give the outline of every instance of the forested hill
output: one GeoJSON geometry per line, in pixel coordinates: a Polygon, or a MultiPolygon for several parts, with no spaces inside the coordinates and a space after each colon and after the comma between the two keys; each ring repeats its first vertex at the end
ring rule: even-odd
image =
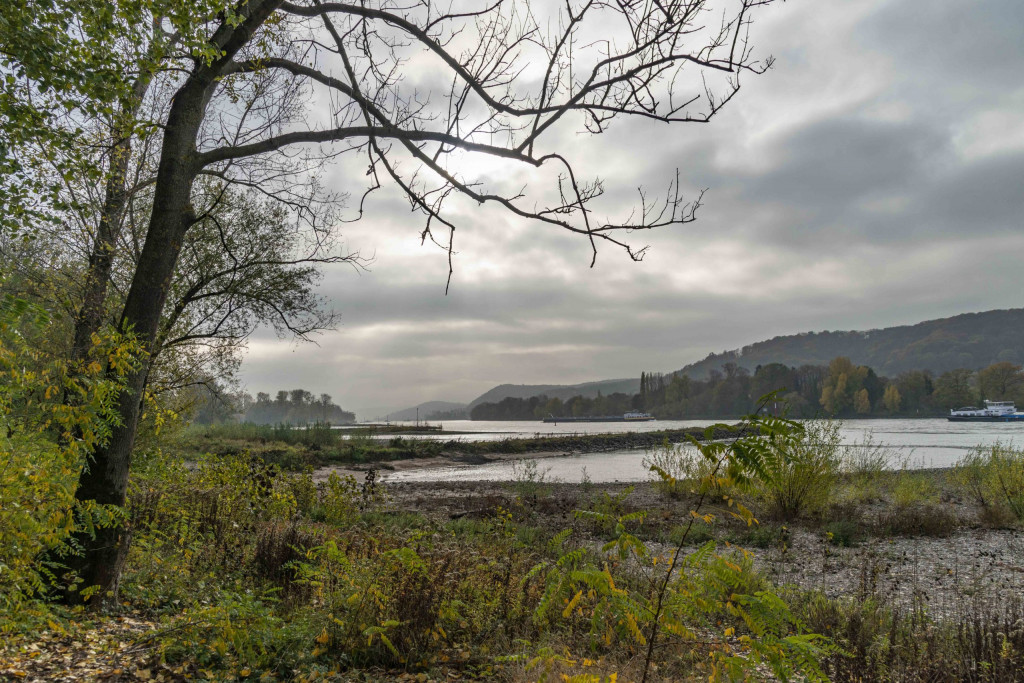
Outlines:
{"type": "Polygon", "coordinates": [[[482,403],[497,403],[506,398],[516,398],[523,399],[541,395],[562,400],[567,400],[575,396],[582,396],[586,398],[596,398],[598,394],[607,395],[617,393],[634,394],[640,390],[640,378],[626,378],[583,383],[574,385],[523,385],[503,384],[495,387],[478,397],[469,404],[470,409],[482,403]]]}
{"type": "Polygon", "coordinates": [[[928,370],[939,373],[959,368],[980,369],[998,361],[1024,362],[1024,308],[964,314],[910,325],[864,331],[835,331],[813,332],[777,337],[732,351],[710,355],[701,361],[686,366],[679,371],[694,379],[705,379],[711,370],[719,370],[725,362],[733,362],[752,371],[759,365],[776,362],[795,367],[803,365],[827,365],[831,359],[841,356],[849,357],[853,363],[872,367],[881,375],[894,376],[910,370],[928,370]]]}

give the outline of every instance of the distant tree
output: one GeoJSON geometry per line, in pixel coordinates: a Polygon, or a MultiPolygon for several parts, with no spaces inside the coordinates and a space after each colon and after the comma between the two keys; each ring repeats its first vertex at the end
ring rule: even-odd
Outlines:
{"type": "Polygon", "coordinates": [[[989,366],[978,373],[978,383],[982,398],[990,400],[1015,400],[1019,398],[1024,384],[1024,377],[1021,366],[1007,361],[1002,361],[989,366]]]}
{"type": "Polygon", "coordinates": [[[868,415],[871,411],[871,403],[867,389],[861,389],[854,395],[854,411],[860,415],[868,415]]]}
{"type": "Polygon", "coordinates": [[[563,413],[563,404],[562,400],[556,397],[548,399],[544,405],[543,411],[545,417],[550,416],[561,416],[563,413]]]}
{"type": "Polygon", "coordinates": [[[328,394],[322,394],[316,399],[311,392],[301,389],[289,391],[278,391],[275,398],[272,402],[269,394],[260,392],[244,413],[243,419],[248,422],[264,424],[274,424],[279,423],[301,425],[317,422],[340,424],[355,422],[355,414],[333,403],[332,397],[328,394]]]}
{"type": "Polygon", "coordinates": [[[932,408],[931,397],[933,390],[933,385],[930,372],[917,370],[901,373],[896,379],[896,384],[902,400],[903,412],[911,412],[917,414],[924,412],[930,412],[932,408]]]}
{"type": "Polygon", "coordinates": [[[691,381],[689,377],[683,374],[673,374],[666,388],[666,403],[671,404],[678,404],[688,397],[690,385],[691,381]]]}
{"type": "Polygon", "coordinates": [[[823,366],[806,364],[800,366],[795,373],[796,386],[794,387],[809,407],[819,405],[819,400],[822,394],[826,378],[828,374],[828,368],[823,366]]]}
{"type": "Polygon", "coordinates": [[[899,413],[901,406],[901,396],[896,384],[889,384],[886,388],[883,395],[883,404],[886,410],[891,413],[899,413]]]}
{"type": "Polygon", "coordinates": [[[333,403],[332,397],[329,394],[323,393],[319,396],[318,406],[322,413],[321,422],[328,422],[328,409],[333,403]]]}
{"type": "Polygon", "coordinates": [[[794,369],[781,363],[769,363],[757,367],[754,373],[751,385],[751,397],[754,399],[774,391],[784,390],[788,392],[796,390],[797,386],[796,373],[794,369]]]}
{"type": "Polygon", "coordinates": [[[782,400],[786,409],[789,411],[789,416],[795,418],[801,417],[808,418],[815,416],[815,405],[810,403],[799,392],[790,392],[782,396],[782,400]]]}
{"type": "Polygon", "coordinates": [[[846,357],[837,357],[830,362],[821,395],[820,403],[826,412],[835,415],[842,414],[854,409],[854,398],[859,391],[864,388],[864,381],[868,375],[869,368],[862,366],[856,366],[846,357]]]}
{"type": "Polygon", "coordinates": [[[933,395],[933,403],[938,407],[945,409],[967,406],[975,403],[976,397],[972,382],[974,378],[974,372],[965,368],[961,368],[945,372],[936,379],[933,395]]]}
{"type": "Polygon", "coordinates": [[[748,412],[750,407],[750,380],[749,371],[733,362],[727,362],[722,367],[725,377],[712,389],[711,412],[716,415],[729,416],[737,416],[748,412]]]}

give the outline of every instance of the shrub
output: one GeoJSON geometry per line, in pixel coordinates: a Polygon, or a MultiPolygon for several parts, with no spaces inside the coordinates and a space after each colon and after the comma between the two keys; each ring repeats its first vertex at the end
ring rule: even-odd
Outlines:
{"type": "MultiPolygon", "coordinates": [[[[1020,521],[1024,521],[1024,451],[998,443],[987,447],[978,447],[965,456],[954,468],[955,477],[982,508],[1001,508],[1020,521]]],[[[997,513],[994,517],[1006,517],[997,513]]]]}
{"type": "Polygon", "coordinates": [[[539,497],[545,497],[550,494],[551,488],[550,484],[555,482],[549,476],[551,467],[541,468],[536,459],[528,458],[529,459],[516,460],[512,462],[512,488],[520,499],[536,503],[539,497]]]}
{"type": "Polygon", "coordinates": [[[50,333],[53,328],[44,310],[8,296],[0,298],[0,613],[13,619],[0,619],[4,630],[29,616],[28,599],[73,581],[75,577],[63,577],[62,559],[81,550],[72,537],[77,533],[92,534],[98,528],[121,524],[126,516],[120,507],[75,500],[75,485],[90,452],[105,442],[118,419],[115,402],[125,377],[141,351],[130,337],[113,334],[94,336],[88,358],[81,365],[51,358],[33,348],[26,337],[50,333]]]}
{"type": "Polygon", "coordinates": [[[779,527],[770,525],[756,524],[755,525],[742,527],[739,531],[732,531],[726,535],[726,540],[731,543],[743,547],[766,548],[782,546],[788,539],[788,533],[786,527],[779,527]]]}
{"type": "Polygon", "coordinates": [[[960,521],[957,516],[944,506],[932,504],[926,505],[909,505],[888,510],[881,514],[875,522],[875,532],[882,536],[922,536],[943,537],[951,535],[958,528],[960,521]]]}
{"type": "Polygon", "coordinates": [[[826,420],[812,420],[804,423],[804,429],[790,437],[774,441],[765,462],[765,474],[757,480],[756,489],[760,496],[766,503],[770,513],[779,518],[789,520],[805,515],[813,515],[822,512],[831,501],[833,489],[842,465],[843,454],[840,439],[838,422],[826,420]]]}
{"type": "Polygon", "coordinates": [[[912,470],[903,469],[897,473],[895,482],[891,494],[891,501],[899,508],[907,508],[917,505],[927,504],[938,500],[939,492],[933,480],[932,474],[928,472],[916,472],[912,470]]]}
{"type": "Polygon", "coordinates": [[[688,495],[697,495],[702,492],[704,486],[709,486],[716,490],[720,488],[720,481],[709,476],[715,464],[702,457],[699,451],[690,444],[671,444],[666,440],[661,446],[647,452],[644,457],[642,463],[645,468],[656,474],[653,483],[654,488],[666,497],[678,499],[688,495]]]}
{"type": "Polygon", "coordinates": [[[997,608],[971,601],[942,621],[931,618],[920,606],[901,611],[887,606],[873,599],[830,599],[819,593],[794,592],[786,596],[794,612],[806,621],[807,625],[834,638],[840,650],[827,656],[823,667],[831,680],[840,683],[867,681],[921,683],[928,682],[955,683],[961,681],[993,683],[1018,683],[1024,680],[1024,606],[1018,596],[1011,597],[1003,606],[997,608]]]}
{"type": "Polygon", "coordinates": [[[834,545],[842,547],[851,547],[857,544],[860,540],[863,534],[861,526],[857,521],[851,520],[838,520],[827,523],[823,529],[829,542],[834,545]]]}
{"type": "Polygon", "coordinates": [[[856,502],[871,502],[879,499],[886,472],[897,459],[895,451],[887,446],[875,443],[872,436],[868,433],[861,442],[843,449],[841,470],[846,476],[847,485],[846,498],[856,502]]]}
{"type": "MultiPolygon", "coordinates": [[[[753,416],[739,429],[718,425],[706,429],[704,442],[692,441],[701,457],[709,463],[707,479],[684,527],[672,533],[675,546],[664,552],[651,548],[630,531],[633,524],[646,518],[643,509],[616,517],[592,511],[577,511],[578,516],[590,518],[610,517],[614,524],[613,539],[603,546],[604,562],[596,561],[581,547],[563,550],[557,561],[540,564],[536,572],[544,572],[545,590],[534,617],[539,625],[550,628],[560,618],[577,627],[589,628],[592,650],[611,649],[642,662],[641,682],[647,681],[657,649],[678,667],[685,652],[699,651],[711,668],[712,680],[738,680],[748,678],[754,666],[765,665],[784,681],[798,674],[809,680],[824,681],[818,660],[834,650],[828,639],[807,631],[786,605],[752,569],[752,557],[746,552],[719,553],[713,540],[695,549],[688,548],[692,533],[698,524],[710,525],[715,517],[701,510],[713,489],[755,484],[785,464],[791,450],[781,446],[800,439],[800,425],[780,418],[753,416]],[[713,440],[716,428],[732,432],[733,439],[713,440]],[[627,568],[613,574],[611,566],[627,568]]],[[[733,498],[725,495],[722,503],[730,515],[750,526],[755,522],[752,513],[733,498]]],[[[693,672],[662,669],[658,675],[676,679],[693,672]]],[[[675,477],[657,466],[655,472],[670,485],[675,477]]],[[[554,543],[565,543],[569,530],[555,537],[554,543]]]]}

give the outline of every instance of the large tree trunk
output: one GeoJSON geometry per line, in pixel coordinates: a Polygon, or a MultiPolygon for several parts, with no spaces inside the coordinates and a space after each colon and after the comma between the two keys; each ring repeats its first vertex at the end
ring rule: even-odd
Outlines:
{"type": "Polygon", "coordinates": [[[114,121],[111,131],[112,147],[105,187],[104,201],[87,269],[82,301],[75,323],[72,357],[75,361],[83,361],[91,347],[93,335],[99,331],[102,325],[107,291],[110,279],[116,245],[122,225],[128,198],[127,177],[137,114],[151,82],[153,73],[147,71],[136,80],[129,100],[123,103],[114,121]]]}
{"type": "MultiPolygon", "coordinates": [[[[120,323],[122,329],[131,329],[146,350],[151,349],[157,337],[161,316],[185,234],[194,221],[191,198],[193,184],[200,169],[196,159],[196,141],[208,102],[220,73],[283,0],[246,0],[235,9],[242,22],[224,22],[209,41],[220,50],[221,57],[209,65],[200,59],[189,77],[174,96],[166,124],[154,193],[154,201],[146,238],[126,300],[120,323]]],[[[125,504],[132,455],[150,362],[144,358],[138,369],[127,378],[126,387],[119,395],[118,408],[122,423],[115,427],[108,443],[96,451],[81,474],[76,494],[78,500],[117,505],[125,504]]],[[[123,526],[96,530],[95,537],[80,532],[75,538],[84,550],[81,554],[70,558],[69,567],[80,580],[77,588],[66,593],[66,599],[73,603],[82,601],[81,589],[99,587],[98,596],[92,603],[98,606],[116,599],[120,576],[128,551],[131,531],[123,526]]]]}
{"type": "MultiPolygon", "coordinates": [[[[193,167],[194,143],[202,109],[202,100],[190,101],[180,95],[171,111],[158,174],[153,211],[146,239],[121,317],[121,328],[133,331],[145,350],[152,346],[184,235],[192,220],[190,197],[196,171],[193,167]]],[[[127,378],[126,387],[118,397],[118,410],[122,423],[115,427],[108,443],[97,450],[80,476],[75,498],[105,504],[124,505],[131,459],[149,366],[149,358],[142,358],[139,368],[127,378]]],[[[104,596],[115,596],[128,545],[128,532],[122,528],[109,528],[96,531],[95,539],[82,534],[77,538],[85,550],[81,555],[71,558],[70,566],[82,581],[81,587],[99,586],[104,596]]],[[[77,591],[68,597],[76,602],[77,591]]]]}

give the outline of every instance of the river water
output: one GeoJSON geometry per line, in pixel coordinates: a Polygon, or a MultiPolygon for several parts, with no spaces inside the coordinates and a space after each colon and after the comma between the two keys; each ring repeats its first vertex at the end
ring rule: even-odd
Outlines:
{"type": "MultiPolygon", "coordinates": [[[[975,423],[953,422],[939,419],[881,419],[844,421],[840,427],[842,442],[851,449],[863,449],[867,445],[884,448],[890,467],[950,467],[974,448],[999,443],[1024,447],[1024,423],[975,423]]],[[[444,421],[444,431],[468,433],[457,435],[402,436],[409,438],[425,438],[443,440],[498,440],[506,438],[583,433],[636,432],[708,426],[716,420],[665,420],[637,423],[563,423],[479,421],[444,421]]],[[[643,466],[644,450],[627,450],[545,458],[538,465],[548,479],[578,483],[585,475],[593,482],[636,482],[651,479],[651,473],[643,466]]],[[[392,481],[432,481],[511,480],[516,477],[516,461],[504,461],[472,466],[429,468],[386,473],[385,478],[392,481]]]]}

